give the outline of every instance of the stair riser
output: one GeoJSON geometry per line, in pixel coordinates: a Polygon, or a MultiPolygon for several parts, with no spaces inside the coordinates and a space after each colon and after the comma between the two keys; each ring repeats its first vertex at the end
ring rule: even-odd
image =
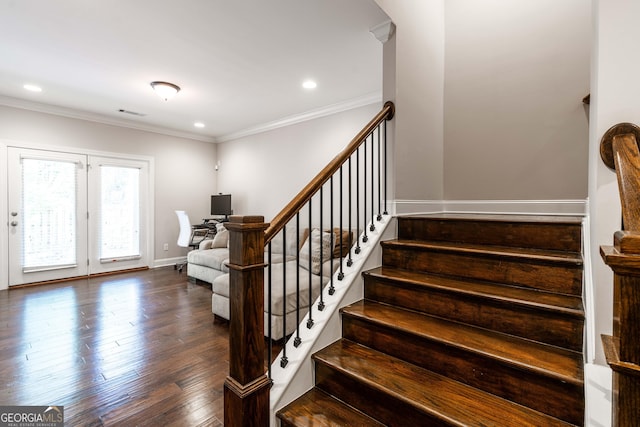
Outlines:
{"type": "Polygon", "coordinates": [[[365,284],[365,298],[376,301],[417,311],[477,326],[581,352],[583,344],[583,320],[570,315],[522,306],[507,302],[496,301],[485,298],[457,293],[439,289],[428,289],[399,282],[388,281],[364,274],[365,284]]]}
{"type": "Polygon", "coordinates": [[[449,220],[405,217],[399,217],[398,222],[398,238],[412,240],[429,240],[517,247],[522,247],[565,251],[577,253],[581,251],[581,225],[571,224],[499,222],[484,222],[448,219],[449,220]]]}
{"type": "Polygon", "coordinates": [[[365,413],[388,426],[394,427],[419,426],[449,426],[454,425],[427,413],[421,411],[402,400],[384,393],[369,385],[333,369],[325,364],[316,362],[315,367],[316,387],[334,396],[357,409],[365,413]]]}
{"type": "Polygon", "coordinates": [[[383,245],[383,266],[426,272],[454,277],[476,279],[508,284],[573,295],[582,295],[582,267],[569,265],[550,265],[531,260],[483,256],[482,254],[461,254],[453,252],[443,252],[428,250],[417,250],[405,249],[396,245],[392,246],[383,245]]]}
{"type": "Polygon", "coordinates": [[[405,334],[397,330],[384,327],[343,314],[343,337],[362,344],[477,388],[521,404],[577,425],[582,425],[584,411],[583,388],[534,372],[526,371],[512,366],[502,361],[439,342],[435,342],[427,338],[405,334]]]}

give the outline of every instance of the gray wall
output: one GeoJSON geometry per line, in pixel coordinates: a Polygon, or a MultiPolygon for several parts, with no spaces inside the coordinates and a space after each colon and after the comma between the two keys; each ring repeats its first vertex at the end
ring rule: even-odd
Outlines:
{"type": "Polygon", "coordinates": [[[304,122],[222,143],[218,148],[220,163],[218,174],[218,191],[226,193],[231,193],[234,213],[245,215],[263,215],[268,222],[319,172],[332,160],[381,109],[381,105],[376,103],[304,122]]]}
{"type": "Polygon", "coordinates": [[[588,133],[587,115],[581,101],[589,92],[591,11],[590,0],[538,0],[534,1],[492,0],[447,0],[445,5],[444,188],[445,199],[550,199],[583,199],[587,197],[588,133]]]}
{"type": "Polygon", "coordinates": [[[588,127],[586,112],[580,100],[589,93],[591,6],[590,0],[517,0],[400,0],[375,0],[397,26],[394,49],[385,49],[385,70],[395,65],[395,92],[389,90],[385,76],[385,97],[393,93],[398,114],[395,123],[396,200],[541,200],[585,199],[587,195],[588,127]]]}

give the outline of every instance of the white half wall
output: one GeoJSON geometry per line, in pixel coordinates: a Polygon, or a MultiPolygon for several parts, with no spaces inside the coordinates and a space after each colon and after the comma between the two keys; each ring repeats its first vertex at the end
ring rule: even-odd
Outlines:
{"type": "Polygon", "coordinates": [[[445,0],[375,0],[397,27],[394,38],[386,43],[396,43],[384,48],[384,92],[386,97],[395,85],[395,95],[396,117],[392,126],[395,133],[393,137],[395,177],[394,194],[398,199],[438,200],[443,198],[443,166],[444,145],[443,126],[444,121],[445,39],[445,0]],[[388,64],[395,59],[395,70],[388,64]]]}
{"type": "MultiPolygon", "coordinates": [[[[604,133],[612,126],[621,122],[631,122],[640,125],[640,88],[637,71],[640,67],[640,57],[634,54],[637,49],[637,43],[640,38],[640,28],[637,24],[637,19],[640,14],[640,2],[624,0],[593,0],[594,27],[591,90],[589,188],[593,278],[595,291],[596,335],[612,333],[613,307],[613,274],[610,268],[605,265],[599,253],[600,245],[612,245],[614,232],[621,229],[621,212],[616,175],[603,164],[599,154],[600,141],[604,133]]],[[[601,343],[597,341],[596,363],[604,364],[605,360],[601,343]]]]}

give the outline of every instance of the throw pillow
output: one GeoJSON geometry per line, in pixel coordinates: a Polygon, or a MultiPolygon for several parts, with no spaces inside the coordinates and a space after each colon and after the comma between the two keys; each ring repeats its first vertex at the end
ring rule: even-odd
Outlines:
{"type": "Polygon", "coordinates": [[[333,233],[325,232],[321,233],[319,229],[313,229],[308,239],[305,240],[300,250],[300,266],[308,270],[309,268],[309,259],[311,259],[311,272],[317,275],[321,273],[321,257],[323,262],[329,261],[333,248],[333,233]]]}
{"type": "Polygon", "coordinates": [[[213,240],[211,239],[206,239],[208,240],[203,240],[199,245],[198,249],[203,250],[211,249],[212,247],[213,240]]]}
{"type": "MultiPolygon", "coordinates": [[[[295,247],[298,241],[296,237],[297,228],[294,220],[286,225],[286,247],[283,241],[283,234],[282,229],[271,241],[271,247],[272,253],[283,254],[285,247],[287,256],[294,256],[299,249],[295,247]]],[[[299,243],[302,244],[306,239],[308,235],[308,229],[305,228],[297,231],[300,236],[299,243]]]]}
{"type": "Polygon", "coordinates": [[[353,243],[353,233],[348,230],[341,230],[338,228],[333,228],[335,243],[333,251],[333,258],[340,258],[344,257],[348,254],[351,247],[353,243]],[[342,246],[340,246],[340,236],[342,233],[342,246]]]}
{"type": "Polygon", "coordinates": [[[221,222],[216,225],[216,233],[213,240],[212,244],[212,248],[226,248],[228,244],[229,232],[221,222]]]}

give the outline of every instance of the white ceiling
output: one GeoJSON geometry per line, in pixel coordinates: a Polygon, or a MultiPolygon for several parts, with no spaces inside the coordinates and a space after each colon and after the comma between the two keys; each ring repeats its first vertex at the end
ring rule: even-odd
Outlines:
{"type": "Polygon", "coordinates": [[[101,0],[0,0],[0,104],[164,132],[208,141],[223,140],[251,129],[342,105],[355,105],[380,98],[382,83],[382,45],[368,30],[389,19],[372,0],[101,0]],[[165,80],[179,85],[183,90],[170,101],[161,100],[148,85],[153,80],[165,80]],[[314,90],[304,90],[301,85],[305,79],[315,79],[319,86],[314,90]],[[27,82],[44,88],[40,93],[27,92],[23,87],[27,82]],[[121,113],[120,109],[143,113],[144,118],[121,113]],[[193,125],[197,120],[206,124],[204,129],[196,129],[193,125]]]}

